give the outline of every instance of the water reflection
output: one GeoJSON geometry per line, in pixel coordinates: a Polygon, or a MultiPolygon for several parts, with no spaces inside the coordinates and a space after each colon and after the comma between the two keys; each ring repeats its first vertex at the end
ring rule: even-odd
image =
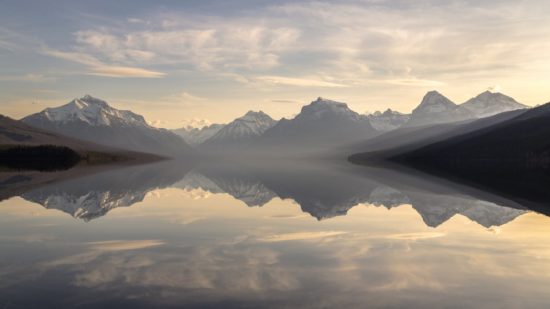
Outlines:
{"type": "Polygon", "coordinates": [[[519,306],[546,307],[550,304],[546,289],[550,281],[550,243],[547,238],[549,219],[530,210],[512,196],[504,196],[409,171],[380,168],[360,168],[337,162],[255,162],[197,163],[163,162],[157,164],[82,172],[8,175],[0,180],[0,193],[5,199],[0,205],[0,307],[31,308],[39,306],[43,308],[81,307],[85,308],[234,307],[305,307],[414,307],[418,308],[469,307],[515,308],[519,306]],[[61,211],[79,219],[67,218],[61,211]]]}
{"type": "Polygon", "coordinates": [[[339,162],[254,162],[235,162],[225,163],[199,162],[193,164],[171,161],[153,164],[109,169],[78,177],[61,173],[56,176],[46,176],[42,173],[11,175],[0,182],[0,192],[8,192],[51,209],[60,210],[74,217],[88,221],[104,216],[114,208],[127,207],[142,201],[149,192],[170,187],[188,191],[199,189],[211,194],[227,194],[251,207],[264,205],[276,198],[292,200],[300,206],[302,211],[320,220],[345,215],[352,208],[360,204],[369,204],[390,209],[411,204],[428,227],[437,227],[456,215],[460,214],[485,227],[500,226],[527,212],[528,208],[510,198],[504,198],[429,176],[395,169],[350,166],[339,162]]]}

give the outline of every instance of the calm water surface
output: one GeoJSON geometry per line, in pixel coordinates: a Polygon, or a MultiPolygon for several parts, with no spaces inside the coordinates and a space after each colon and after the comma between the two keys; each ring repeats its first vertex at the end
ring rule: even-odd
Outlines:
{"type": "Polygon", "coordinates": [[[520,308],[550,308],[550,218],[514,199],[484,192],[427,176],[382,169],[351,166],[344,163],[232,163],[220,164],[164,162],[157,164],[84,172],[2,174],[0,180],[0,308],[38,308],[203,307],[400,308],[520,308]]]}

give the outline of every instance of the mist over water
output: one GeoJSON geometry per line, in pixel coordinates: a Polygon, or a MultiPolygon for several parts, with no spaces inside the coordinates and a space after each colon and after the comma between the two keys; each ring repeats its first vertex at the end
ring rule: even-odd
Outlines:
{"type": "Polygon", "coordinates": [[[550,220],[539,206],[548,201],[539,195],[534,199],[495,190],[484,190],[462,183],[409,170],[381,167],[357,167],[342,161],[311,161],[237,160],[221,162],[202,160],[195,162],[166,161],[144,165],[67,170],[53,173],[23,172],[2,173],[0,180],[0,246],[0,305],[7,307],[88,307],[119,308],[123,306],[142,307],[363,307],[413,307],[438,308],[443,303],[450,307],[514,308],[518,306],[545,307],[550,303],[546,288],[549,282],[550,244],[547,238],[550,220]]]}

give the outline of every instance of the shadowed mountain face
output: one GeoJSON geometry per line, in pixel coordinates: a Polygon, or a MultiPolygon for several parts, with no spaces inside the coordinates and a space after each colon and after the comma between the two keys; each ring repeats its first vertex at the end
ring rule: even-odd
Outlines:
{"type": "Polygon", "coordinates": [[[252,145],[251,152],[266,154],[308,154],[326,151],[336,147],[363,140],[378,134],[371,124],[366,116],[360,115],[353,111],[344,103],[318,98],[317,100],[302,108],[301,112],[293,119],[283,119],[270,129],[265,132],[257,142],[252,145]]]}
{"type": "Polygon", "coordinates": [[[102,100],[87,95],[79,99],[75,99],[67,104],[56,108],[48,108],[41,112],[25,117],[21,121],[31,126],[87,141],[112,147],[141,152],[158,154],[173,157],[191,154],[191,147],[178,136],[170,131],[149,126],[143,117],[132,112],[115,109],[102,100]]]}
{"type": "Polygon", "coordinates": [[[464,175],[469,173],[475,176],[484,171],[496,174],[508,174],[512,177],[517,171],[542,170],[550,170],[550,131],[548,127],[550,120],[550,103],[528,111],[518,116],[475,131],[450,138],[407,152],[397,155],[392,159],[409,164],[437,168],[449,171],[456,171],[464,175]]]}
{"type": "Polygon", "coordinates": [[[345,164],[330,162],[318,164],[299,162],[270,162],[269,166],[260,162],[221,164],[203,162],[193,166],[175,161],[105,171],[81,177],[73,177],[68,180],[48,180],[32,185],[33,174],[12,175],[0,180],[0,192],[9,192],[52,209],[58,209],[80,219],[87,221],[106,215],[110,210],[120,207],[128,207],[143,200],[149,191],[171,187],[186,190],[200,189],[215,194],[228,194],[250,206],[263,206],[275,198],[294,200],[304,212],[319,220],[345,215],[352,208],[363,203],[390,209],[404,205],[411,205],[429,227],[439,226],[459,213],[485,227],[502,225],[525,213],[534,205],[540,205],[541,200],[531,204],[517,200],[512,196],[504,197],[475,190],[427,175],[381,168],[359,168],[345,164]]]}
{"type": "Polygon", "coordinates": [[[49,145],[64,146],[78,151],[83,150],[93,150],[98,151],[113,150],[112,148],[108,148],[100,145],[73,138],[68,136],[45,130],[31,126],[21,121],[19,121],[6,117],[0,115],[0,145],[19,145],[28,146],[49,145]]]}
{"type": "Polygon", "coordinates": [[[414,109],[409,120],[404,126],[420,126],[431,125],[441,123],[448,123],[461,121],[475,118],[474,114],[468,110],[460,107],[438,92],[436,91],[429,91],[424,97],[419,106],[414,109]]]}
{"type": "Polygon", "coordinates": [[[466,134],[479,131],[522,115],[527,110],[517,110],[499,114],[491,117],[448,124],[441,124],[429,126],[406,128],[401,128],[386,133],[369,140],[363,143],[352,146],[348,149],[348,153],[357,153],[352,155],[353,161],[367,161],[376,158],[387,158],[432,144],[450,139],[466,134]]]}

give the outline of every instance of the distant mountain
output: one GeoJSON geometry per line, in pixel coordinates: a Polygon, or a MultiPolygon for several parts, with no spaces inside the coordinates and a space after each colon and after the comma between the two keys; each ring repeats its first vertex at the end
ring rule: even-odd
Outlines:
{"type": "Polygon", "coordinates": [[[430,144],[489,127],[502,122],[506,121],[523,114],[526,110],[515,110],[480,119],[469,120],[458,122],[439,124],[429,126],[413,127],[405,127],[390,131],[361,143],[352,146],[347,149],[347,153],[358,153],[351,157],[353,161],[364,162],[374,159],[384,159],[400,153],[404,153],[430,144]]]}
{"type": "Polygon", "coordinates": [[[377,111],[371,114],[366,115],[374,129],[381,132],[385,132],[397,129],[410,120],[411,115],[402,113],[388,109],[383,112],[377,111]]]}
{"type": "Polygon", "coordinates": [[[517,102],[516,100],[510,97],[500,93],[495,93],[488,91],[486,91],[460,105],[459,106],[468,110],[473,113],[476,117],[480,118],[492,116],[501,113],[509,111],[528,108],[527,106],[517,102]]]}
{"type": "Polygon", "coordinates": [[[404,126],[410,127],[415,126],[421,126],[462,121],[464,120],[476,118],[476,117],[470,110],[461,107],[448,99],[437,91],[431,91],[426,94],[418,107],[414,109],[408,122],[404,126]]]}
{"type": "Polygon", "coordinates": [[[249,145],[277,123],[277,122],[268,115],[261,111],[258,112],[250,111],[243,116],[238,118],[226,125],[213,135],[201,144],[200,149],[204,151],[237,151],[249,145]]]}
{"type": "Polygon", "coordinates": [[[265,132],[253,146],[253,151],[258,151],[274,155],[279,154],[308,154],[329,149],[369,138],[378,133],[371,125],[368,118],[353,111],[344,103],[319,98],[303,108],[300,113],[293,119],[282,119],[274,126],[265,132]]]}
{"type": "Polygon", "coordinates": [[[55,108],[48,108],[39,113],[28,116],[22,119],[23,122],[35,127],[103,145],[135,151],[158,154],[166,156],[178,156],[191,154],[191,147],[175,134],[167,130],[155,128],[147,124],[143,117],[130,111],[119,110],[111,107],[104,101],[87,95],[79,99],[75,99],[66,105],[55,108]]]}
{"type": "Polygon", "coordinates": [[[550,119],[550,103],[522,113],[518,116],[503,122],[478,130],[431,144],[415,150],[398,155],[395,159],[404,162],[432,166],[440,168],[456,170],[462,173],[471,172],[478,174],[481,169],[502,173],[506,170],[523,169],[550,169],[550,132],[548,126],[550,119]]]}
{"type": "Polygon", "coordinates": [[[185,140],[188,144],[192,146],[196,146],[201,144],[210,138],[222,129],[226,125],[220,124],[211,124],[211,125],[200,128],[187,127],[171,130],[185,140]]]}

